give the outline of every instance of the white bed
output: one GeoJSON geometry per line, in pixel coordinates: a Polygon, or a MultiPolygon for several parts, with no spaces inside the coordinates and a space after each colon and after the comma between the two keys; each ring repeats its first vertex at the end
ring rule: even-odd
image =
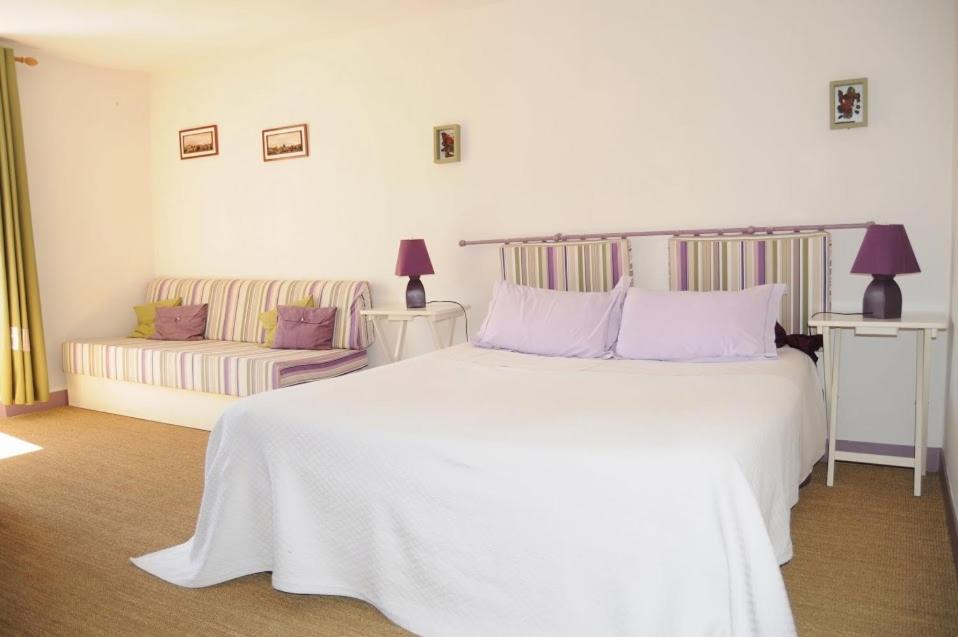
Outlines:
{"type": "Polygon", "coordinates": [[[366,599],[399,624],[421,635],[788,635],[795,630],[779,566],[793,557],[788,520],[802,481],[825,450],[824,400],[814,366],[805,354],[783,347],[778,360],[732,363],[686,364],[617,360],[558,359],[480,349],[464,345],[357,374],[253,396],[229,406],[211,435],[207,456],[206,485],[195,536],[184,544],[134,559],[140,568],[178,585],[200,588],[254,572],[272,571],[273,586],[288,592],[342,595],[366,599]]]}

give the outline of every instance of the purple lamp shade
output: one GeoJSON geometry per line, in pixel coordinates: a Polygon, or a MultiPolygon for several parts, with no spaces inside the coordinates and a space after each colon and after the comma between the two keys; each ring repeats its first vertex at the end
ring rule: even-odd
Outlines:
{"type": "Polygon", "coordinates": [[[416,276],[430,274],[434,274],[434,270],[429,256],[424,239],[406,239],[400,241],[399,249],[395,273],[398,276],[416,276]]]}
{"type": "Polygon", "coordinates": [[[915,255],[904,227],[900,224],[880,225],[876,224],[868,227],[851,272],[859,274],[871,274],[873,279],[866,289],[863,299],[863,315],[879,319],[897,319],[901,317],[902,299],[900,288],[893,278],[898,274],[919,273],[920,269],[915,255]]]}
{"type": "Polygon", "coordinates": [[[916,273],[921,271],[904,226],[900,224],[881,225],[875,224],[868,228],[851,271],[858,274],[889,275],[916,273]]]}

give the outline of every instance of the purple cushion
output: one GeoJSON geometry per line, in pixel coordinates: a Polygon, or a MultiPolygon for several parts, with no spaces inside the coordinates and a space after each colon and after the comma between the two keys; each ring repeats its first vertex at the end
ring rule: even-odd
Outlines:
{"type": "Polygon", "coordinates": [[[272,347],[276,349],[305,349],[310,350],[331,349],[337,307],[322,307],[316,308],[280,305],[278,309],[278,318],[275,336],[272,347]]]}
{"type": "Polygon", "coordinates": [[[611,292],[576,292],[558,291],[522,286],[499,280],[495,285],[486,318],[473,343],[478,346],[540,355],[591,358],[610,357],[618,331],[623,299],[631,281],[631,277],[623,277],[611,292]]]}
{"type": "Polygon", "coordinates": [[[738,291],[692,292],[631,289],[626,296],[615,354],[624,358],[662,360],[726,360],[777,357],[774,328],[785,289],[783,284],[769,284],[738,291]]]}
{"type": "Polygon", "coordinates": [[[203,340],[206,327],[208,312],[208,304],[171,307],[156,307],[155,332],[150,338],[157,340],[174,340],[178,341],[195,340],[203,340]]]}

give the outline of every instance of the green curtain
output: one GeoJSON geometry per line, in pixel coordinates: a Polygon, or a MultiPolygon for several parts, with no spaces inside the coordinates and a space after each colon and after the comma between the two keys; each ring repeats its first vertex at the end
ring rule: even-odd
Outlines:
{"type": "Polygon", "coordinates": [[[4,47],[0,75],[0,404],[30,404],[49,400],[48,379],[31,216],[30,211],[20,108],[13,50],[4,47]]]}

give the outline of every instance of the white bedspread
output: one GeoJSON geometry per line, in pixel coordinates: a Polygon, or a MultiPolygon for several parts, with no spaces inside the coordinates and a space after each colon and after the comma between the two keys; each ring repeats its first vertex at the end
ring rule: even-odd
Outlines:
{"type": "Polygon", "coordinates": [[[133,559],[140,568],[180,586],[202,587],[254,572],[271,571],[275,588],[288,592],[345,595],[370,601],[401,626],[423,635],[455,636],[660,635],[789,635],[795,630],[779,566],[792,557],[788,515],[798,498],[798,485],[824,451],[825,428],[821,389],[810,359],[785,347],[779,360],[720,364],[683,364],[636,361],[553,359],[461,346],[352,375],[252,396],[229,406],[211,436],[206,459],[206,484],[195,535],[184,544],[133,559]]]}

